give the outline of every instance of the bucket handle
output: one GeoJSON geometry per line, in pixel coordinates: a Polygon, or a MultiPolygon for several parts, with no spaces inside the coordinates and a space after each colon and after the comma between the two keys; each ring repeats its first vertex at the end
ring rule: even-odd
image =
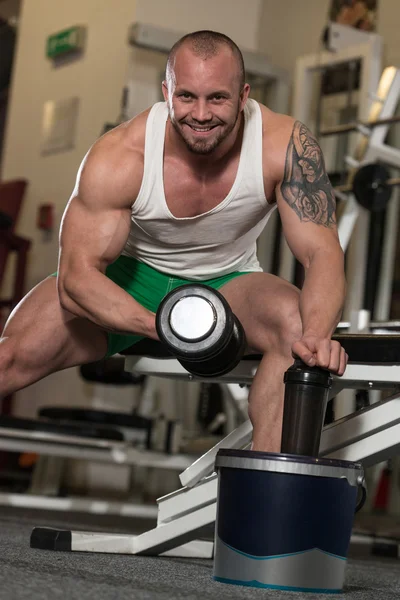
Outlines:
{"type": "Polygon", "coordinates": [[[358,490],[362,489],[361,490],[361,498],[359,499],[354,512],[358,512],[364,506],[367,496],[367,491],[366,487],[365,480],[363,477],[361,482],[360,480],[360,486],[359,484],[358,490]]]}

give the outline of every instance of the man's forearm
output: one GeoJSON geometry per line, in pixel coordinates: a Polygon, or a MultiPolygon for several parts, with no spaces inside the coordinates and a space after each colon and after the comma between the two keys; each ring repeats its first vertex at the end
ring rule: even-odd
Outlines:
{"type": "Polygon", "coordinates": [[[91,269],[63,277],[59,284],[60,302],[65,309],[77,316],[88,319],[106,330],[117,333],[143,335],[154,339],[158,339],[155,327],[155,315],[141,305],[125,291],[99,271],[95,269],[91,269]]]}
{"type": "Polygon", "coordinates": [[[320,337],[331,337],[341,317],[345,296],[346,284],[345,280],[343,255],[341,251],[335,252],[327,252],[321,251],[316,253],[306,271],[304,284],[300,296],[300,310],[303,327],[303,335],[314,334],[320,337]]]}

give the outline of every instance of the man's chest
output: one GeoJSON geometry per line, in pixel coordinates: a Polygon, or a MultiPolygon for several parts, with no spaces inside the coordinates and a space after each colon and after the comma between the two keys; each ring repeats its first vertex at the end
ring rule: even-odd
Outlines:
{"type": "MultiPolygon", "coordinates": [[[[219,173],[199,177],[189,169],[180,167],[171,162],[165,161],[164,165],[163,184],[166,203],[170,212],[177,218],[194,217],[209,212],[221,204],[238,190],[241,182],[241,177],[238,176],[238,161],[219,173]]],[[[274,193],[276,181],[267,173],[262,176],[265,197],[271,202],[275,201],[274,193]]],[[[242,177],[247,175],[242,173],[242,177]]]]}
{"type": "Polygon", "coordinates": [[[236,182],[238,170],[239,158],[233,161],[223,169],[205,168],[197,172],[190,168],[175,161],[165,159],[163,173],[163,180],[165,199],[170,212],[177,218],[191,217],[203,214],[210,211],[222,203],[230,194],[236,182]]]}

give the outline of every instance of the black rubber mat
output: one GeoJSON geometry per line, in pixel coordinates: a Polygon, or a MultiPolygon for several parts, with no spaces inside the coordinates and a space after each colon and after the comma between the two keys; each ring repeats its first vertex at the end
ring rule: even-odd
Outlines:
{"type": "MultiPolygon", "coordinates": [[[[50,552],[30,548],[29,541],[33,527],[55,527],[55,521],[64,529],[74,529],[73,516],[63,513],[43,513],[35,518],[31,510],[28,519],[22,509],[4,511],[0,508],[0,600],[53,600],[60,598],[71,600],[179,600],[250,600],[254,599],[289,600],[314,600],[333,597],[332,595],[291,593],[275,590],[267,590],[228,585],[212,581],[212,560],[145,557],[126,555],[67,552],[50,552]]],[[[344,593],[334,596],[341,600],[398,600],[400,596],[400,570],[399,561],[370,557],[363,559],[349,558],[344,593]]],[[[92,526],[85,526],[80,519],[79,530],[91,530],[92,526]]],[[[107,531],[112,531],[112,523],[107,531]]]]}

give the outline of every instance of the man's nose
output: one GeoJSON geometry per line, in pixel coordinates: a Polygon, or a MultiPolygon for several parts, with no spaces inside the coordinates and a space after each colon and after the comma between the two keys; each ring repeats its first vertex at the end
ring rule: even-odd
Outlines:
{"type": "Polygon", "coordinates": [[[197,100],[192,110],[192,118],[198,122],[203,122],[212,120],[212,114],[209,108],[207,101],[204,99],[197,99],[197,100]]]}

